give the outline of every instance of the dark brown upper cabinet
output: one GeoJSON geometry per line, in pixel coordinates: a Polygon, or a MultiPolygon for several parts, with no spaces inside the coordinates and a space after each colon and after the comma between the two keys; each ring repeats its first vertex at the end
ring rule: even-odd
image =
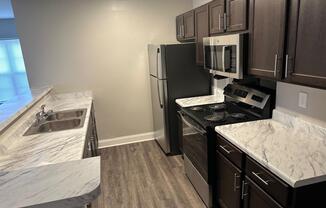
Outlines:
{"type": "Polygon", "coordinates": [[[249,63],[248,74],[253,75],[260,76],[268,78],[277,79],[281,78],[282,74],[283,60],[284,60],[283,56],[285,32],[286,10],[286,0],[250,0],[249,17],[249,63]]]}
{"type": "Polygon", "coordinates": [[[222,33],[226,32],[225,31],[224,16],[225,18],[225,0],[216,0],[209,3],[209,30],[211,35],[222,33]]]}
{"type": "Polygon", "coordinates": [[[176,28],[177,40],[181,42],[184,41],[194,40],[195,36],[195,19],[194,12],[193,10],[183,14],[176,17],[176,28]]]}
{"type": "Polygon", "coordinates": [[[209,2],[210,22],[210,35],[215,35],[226,32],[232,32],[239,31],[247,29],[247,0],[215,0],[210,3],[209,2]]]}
{"type": "Polygon", "coordinates": [[[195,36],[195,22],[194,11],[190,11],[184,14],[184,35],[185,39],[193,39],[195,36]]]}
{"type": "Polygon", "coordinates": [[[226,0],[226,20],[227,26],[226,30],[229,32],[245,30],[247,29],[247,0],[226,0]]]}
{"type": "Polygon", "coordinates": [[[184,24],[183,19],[184,21],[183,16],[184,15],[179,15],[181,16],[177,16],[176,19],[176,32],[177,40],[180,41],[184,40],[183,30],[184,24]]]}
{"type": "Polygon", "coordinates": [[[288,63],[285,69],[285,79],[290,82],[300,84],[322,88],[326,88],[326,33],[326,12],[325,14],[326,6],[326,0],[316,0],[312,1],[306,0],[291,0],[290,3],[289,26],[288,31],[289,35],[288,38],[287,57],[288,63]]]}
{"type": "Polygon", "coordinates": [[[203,65],[204,61],[204,57],[203,40],[204,37],[208,37],[209,35],[209,9],[208,4],[207,4],[195,9],[195,27],[196,47],[196,63],[199,65],[203,65]]]}

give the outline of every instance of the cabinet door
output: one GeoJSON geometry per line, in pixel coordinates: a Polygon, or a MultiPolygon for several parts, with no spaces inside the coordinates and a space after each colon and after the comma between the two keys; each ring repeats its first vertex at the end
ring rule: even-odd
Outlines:
{"type": "Polygon", "coordinates": [[[225,157],[220,153],[217,150],[217,180],[216,184],[217,190],[217,196],[219,207],[228,208],[240,208],[241,194],[241,171],[235,166],[225,157]]]}
{"type": "Polygon", "coordinates": [[[250,15],[249,52],[249,69],[248,74],[261,76],[276,79],[281,77],[283,62],[283,52],[285,29],[286,0],[250,0],[250,15]]]}
{"type": "Polygon", "coordinates": [[[176,33],[177,39],[178,41],[182,41],[184,39],[183,32],[183,15],[179,15],[181,16],[177,16],[176,19],[176,33]]]}
{"type": "Polygon", "coordinates": [[[253,182],[247,177],[246,178],[243,185],[243,190],[244,208],[282,208],[282,206],[280,205],[253,182]]]}
{"type": "Polygon", "coordinates": [[[184,23],[183,34],[185,39],[190,39],[195,37],[195,26],[194,11],[190,11],[190,12],[185,13],[183,17],[184,19],[184,23]]]}
{"type": "Polygon", "coordinates": [[[195,18],[196,46],[196,63],[199,65],[203,65],[204,61],[204,57],[203,40],[204,37],[208,37],[209,35],[209,25],[208,21],[209,18],[208,5],[203,5],[205,6],[200,7],[195,10],[195,18]]]}
{"type": "Polygon", "coordinates": [[[326,0],[292,0],[291,2],[289,28],[288,52],[289,64],[287,72],[285,76],[291,82],[317,87],[326,88],[326,43],[325,39],[326,35],[326,12],[325,14],[326,6],[326,0]]]}
{"type": "Polygon", "coordinates": [[[209,26],[210,34],[212,35],[220,33],[224,33],[225,26],[224,22],[225,4],[224,0],[215,0],[209,4],[209,16],[210,16],[209,20],[210,24],[209,22],[210,28],[209,26]]]}
{"type": "Polygon", "coordinates": [[[235,31],[246,30],[247,28],[247,0],[226,0],[226,6],[227,26],[227,31],[235,31]]]}

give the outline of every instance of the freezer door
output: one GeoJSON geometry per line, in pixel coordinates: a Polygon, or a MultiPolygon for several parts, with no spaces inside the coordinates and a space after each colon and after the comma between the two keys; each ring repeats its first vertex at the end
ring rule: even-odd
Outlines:
{"type": "Polygon", "coordinates": [[[150,74],[151,75],[158,78],[159,79],[164,79],[166,78],[162,60],[162,54],[164,54],[164,47],[159,45],[148,45],[149,66],[149,70],[150,74]]]}
{"type": "Polygon", "coordinates": [[[155,77],[151,76],[150,75],[151,87],[152,107],[153,115],[153,119],[154,135],[155,139],[159,144],[165,153],[170,153],[170,143],[166,135],[165,118],[165,107],[166,107],[164,103],[164,88],[166,84],[167,80],[160,80],[155,77]]]}

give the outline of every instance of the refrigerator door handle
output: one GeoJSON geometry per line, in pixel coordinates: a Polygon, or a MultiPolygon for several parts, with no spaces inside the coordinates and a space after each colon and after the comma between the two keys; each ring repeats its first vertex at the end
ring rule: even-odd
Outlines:
{"type": "Polygon", "coordinates": [[[161,96],[159,82],[159,58],[160,50],[158,47],[156,57],[156,64],[157,76],[157,80],[156,81],[157,83],[158,97],[161,110],[163,107],[161,96]]]}
{"type": "Polygon", "coordinates": [[[156,66],[157,78],[160,79],[161,78],[159,74],[159,59],[160,49],[158,48],[156,52],[156,66]]]}
{"type": "Polygon", "coordinates": [[[160,107],[162,110],[163,108],[163,106],[161,96],[160,90],[159,81],[160,80],[156,79],[157,84],[158,96],[160,107]]]}

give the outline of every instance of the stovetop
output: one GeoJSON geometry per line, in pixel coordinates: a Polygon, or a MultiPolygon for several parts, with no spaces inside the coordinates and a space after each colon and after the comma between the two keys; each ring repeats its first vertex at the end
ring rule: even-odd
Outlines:
{"type": "Polygon", "coordinates": [[[192,107],[182,108],[182,112],[183,112],[193,119],[203,127],[205,128],[210,127],[214,128],[215,126],[222,125],[237,123],[257,120],[261,119],[261,118],[250,113],[242,109],[236,104],[232,102],[225,102],[223,103],[219,103],[192,107]]]}

